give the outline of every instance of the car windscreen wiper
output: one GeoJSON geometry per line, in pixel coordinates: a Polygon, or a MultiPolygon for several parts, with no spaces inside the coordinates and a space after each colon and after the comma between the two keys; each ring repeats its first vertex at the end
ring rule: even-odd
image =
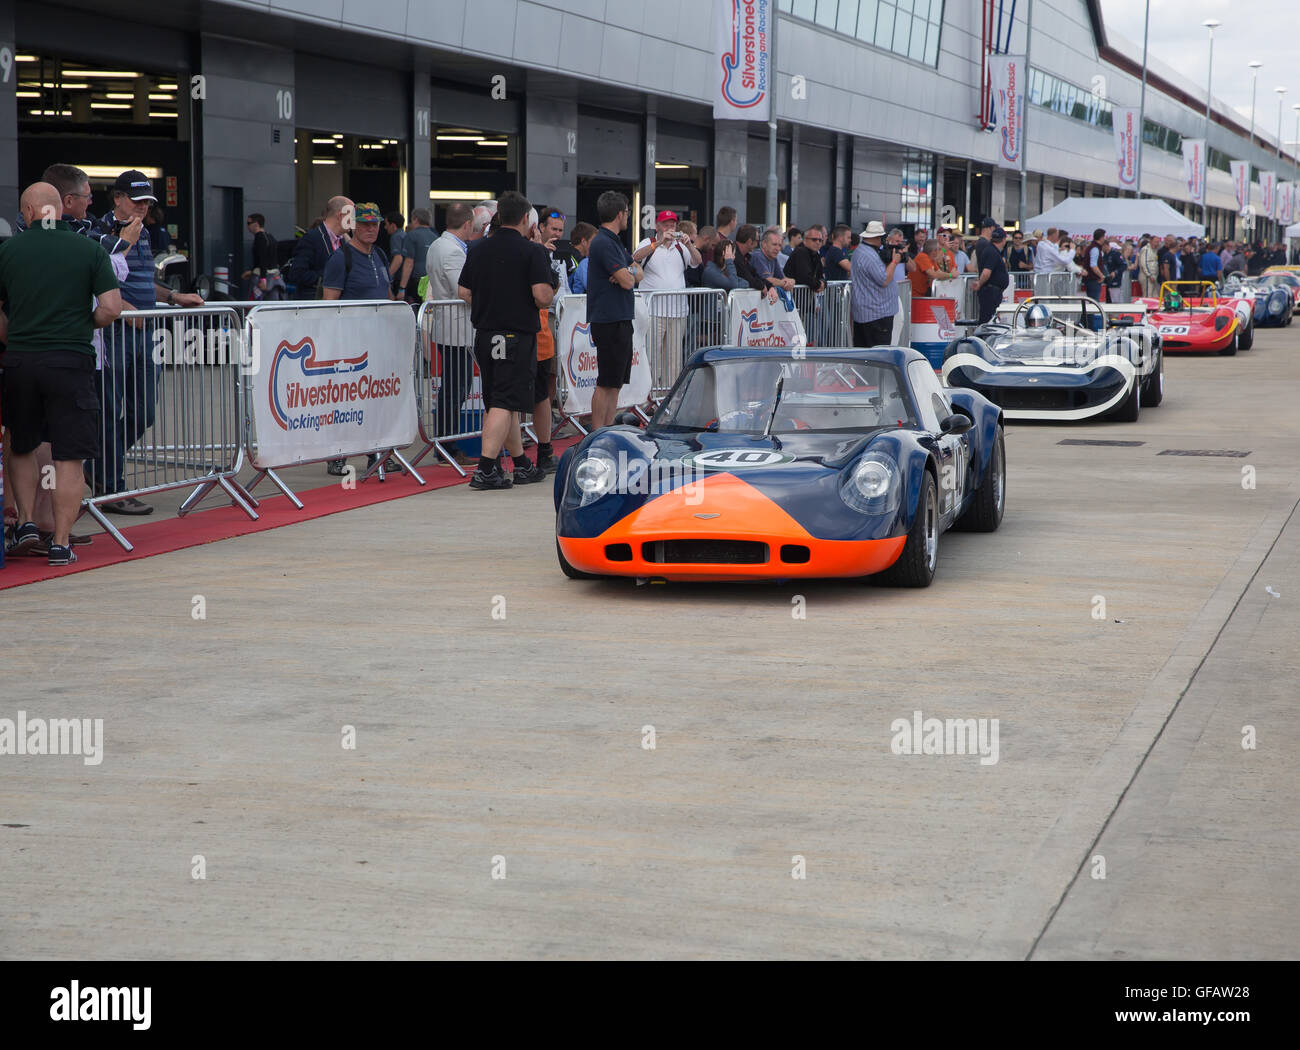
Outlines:
{"type": "Polygon", "coordinates": [[[783,390],[784,378],[783,374],[778,380],[772,409],[763,432],[763,437],[769,437],[772,424],[780,403],[783,390]]]}

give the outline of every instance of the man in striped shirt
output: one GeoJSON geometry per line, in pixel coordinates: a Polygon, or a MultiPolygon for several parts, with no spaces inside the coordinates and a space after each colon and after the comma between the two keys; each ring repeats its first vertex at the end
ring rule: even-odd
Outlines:
{"type": "MultiPolygon", "coordinates": [[[[95,494],[126,491],[124,455],[154,423],[159,373],[152,357],[152,327],[147,320],[124,318],[106,332],[102,377],[103,439],[100,457],[87,463],[87,480],[95,494]]],[[[148,236],[143,235],[143,221],[151,205],[158,203],[148,178],[138,170],[128,170],[119,176],[112,191],[113,210],[102,218],[88,234],[112,254],[121,253],[127,262],[128,276],[121,289],[124,310],[153,310],[159,298],[174,306],[203,306],[203,299],[195,293],[177,293],[155,282],[153,256],[148,236]]],[[[133,497],[100,505],[105,512],[133,515],[149,515],[154,508],[133,497]]]]}

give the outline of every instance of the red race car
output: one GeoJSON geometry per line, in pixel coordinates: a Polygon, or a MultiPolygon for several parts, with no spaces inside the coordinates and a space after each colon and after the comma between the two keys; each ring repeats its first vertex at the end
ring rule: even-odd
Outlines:
{"type": "Polygon", "coordinates": [[[1219,299],[1213,285],[1208,282],[1193,281],[1179,282],[1162,283],[1160,298],[1139,300],[1148,306],[1148,323],[1156,328],[1164,352],[1215,352],[1226,355],[1234,355],[1247,336],[1236,301],[1219,299]]]}

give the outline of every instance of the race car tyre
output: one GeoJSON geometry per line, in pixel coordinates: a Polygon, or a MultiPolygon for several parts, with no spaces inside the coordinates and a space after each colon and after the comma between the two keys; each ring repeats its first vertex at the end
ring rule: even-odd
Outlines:
{"type": "Polygon", "coordinates": [[[1142,397],[1142,403],[1144,407],[1154,407],[1160,405],[1163,399],[1163,390],[1164,368],[1163,354],[1160,354],[1157,368],[1154,374],[1146,381],[1142,397]]]}
{"type": "Polygon", "coordinates": [[[1243,332],[1241,332],[1239,340],[1239,349],[1243,351],[1249,350],[1253,347],[1254,327],[1253,319],[1246,326],[1243,332]]]}
{"type": "Polygon", "coordinates": [[[576,580],[596,580],[604,578],[595,574],[590,574],[577,569],[570,564],[564,556],[557,539],[556,542],[556,552],[560,567],[563,572],[568,578],[576,580]]]}
{"type": "Polygon", "coordinates": [[[1114,411],[1111,418],[1119,422],[1136,422],[1139,417],[1141,405],[1141,389],[1143,384],[1135,379],[1131,390],[1129,394],[1114,411]]]}
{"type": "Polygon", "coordinates": [[[1240,339],[1240,329],[1234,335],[1231,343],[1219,351],[1220,356],[1234,356],[1237,352],[1240,339]]]}
{"type": "Polygon", "coordinates": [[[991,532],[998,528],[1004,514],[1006,481],[1004,439],[1003,428],[999,426],[988,468],[969,508],[954,526],[962,531],[991,532]]]}
{"type": "Polygon", "coordinates": [[[921,588],[929,586],[933,579],[936,567],[939,536],[939,516],[936,484],[933,476],[927,469],[923,474],[923,483],[913,524],[907,536],[904,548],[896,561],[878,577],[881,582],[891,586],[921,588]]]}

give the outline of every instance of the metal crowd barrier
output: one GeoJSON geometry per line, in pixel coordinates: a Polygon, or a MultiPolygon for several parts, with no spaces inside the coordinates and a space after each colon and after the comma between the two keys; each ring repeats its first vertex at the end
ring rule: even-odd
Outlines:
{"type": "Polygon", "coordinates": [[[237,311],[224,305],[127,311],[102,331],[101,368],[96,373],[100,399],[100,456],[84,465],[91,493],[82,506],[126,552],[134,548],[100,510],[102,504],[175,488],[194,487],[177,512],[182,517],[216,486],[253,520],[257,520],[256,503],[235,479],[242,467],[247,425],[240,366],[255,367],[244,344],[242,321],[237,311]]]}
{"type": "Polygon", "coordinates": [[[1016,292],[1021,291],[1033,291],[1036,286],[1035,277],[1040,276],[1030,271],[1012,271],[1009,275],[1011,279],[1009,289],[1016,292]]]}
{"type": "Polygon", "coordinates": [[[851,281],[828,281],[823,296],[823,312],[822,341],[819,345],[830,347],[849,347],[853,346],[852,335],[851,302],[851,281]]]}
{"type": "Polygon", "coordinates": [[[414,362],[420,439],[424,445],[410,461],[416,466],[433,450],[464,477],[466,472],[446,447],[448,443],[481,437],[484,412],[481,396],[470,399],[475,370],[473,352],[475,334],[470,319],[470,305],[459,299],[425,301],[421,304],[417,317],[415,358],[414,362]]]}
{"type": "Polygon", "coordinates": [[[656,405],[666,396],[679,375],[686,361],[700,348],[722,344],[726,339],[728,294],[725,290],[708,288],[689,288],[684,290],[637,292],[637,297],[645,304],[648,315],[647,348],[652,374],[650,401],[656,405]]]}

